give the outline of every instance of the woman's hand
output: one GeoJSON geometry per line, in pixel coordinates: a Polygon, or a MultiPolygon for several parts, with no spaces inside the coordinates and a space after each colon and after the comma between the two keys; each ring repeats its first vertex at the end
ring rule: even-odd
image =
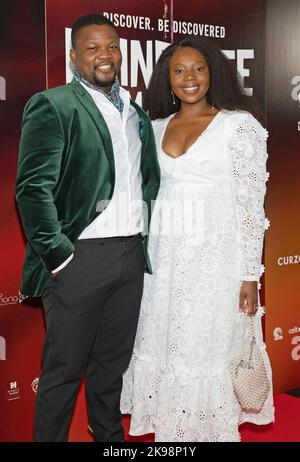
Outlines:
{"type": "Polygon", "coordinates": [[[252,316],[256,314],[258,303],[258,293],[257,282],[255,281],[244,281],[242,284],[240,291],[239,304],[239,310],[250,316],[252,316]]]}

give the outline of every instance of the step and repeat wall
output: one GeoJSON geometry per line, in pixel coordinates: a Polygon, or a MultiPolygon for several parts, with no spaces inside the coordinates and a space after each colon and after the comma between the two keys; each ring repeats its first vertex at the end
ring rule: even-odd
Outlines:
{"type": "Polygon", "coordinates": [[[300,192],[299,184],[300,162],[300,56],[299,48],[300,38],[300,0],[291,0],[284,2],[277,0],[269,0],[266,21],[266,91],[267,125],[269,132],[269,158],[268,169],[271,173],[266,203],[266,211],[271,223],[270,230],[266,233],[265,246],[265,289],[268,314],[266,321],[266,340],[273,367],[275,390],[288,390],[300,387],[300,299],[299,295],[300,275],[300,192]]]}
{"type": "MultiPolygon", "coordinates": [[[[300,316],[297,304],[297,283],[300,275],[299,236],[299,197],[298,183],[300,136],[300,73],[297,46],[300,41],[300,13],[298,0],[289,0],[283,3],[278,0],[196,0],[154,0],[147,2],[132,0],[127,3],[117,0],[25,0],[2,1],[0,8],[0,166],[1,170],[0,229],[1,260],[0,265],[0,441],[32,441],[34,404],[41,367],[41,354],[45,330],[40,300],[24,298],[19,293],[19,288],[25,243],[15,202],[14,193],[20,125],[24,105],[33,93],[71,81],[72,73],[69,59],[70,35],[72,24],[79,16],[93,12],[105,13],[115,24],[120,35],[123,60],[120,79],[122,85],[130,91],[132,98],[141,104],[155,63],[163,49],[173,41],[186,35],[211,37],[235,64],[241,75],[244,87],[259,100],[266,113],[266,125],[270,132],[268,169],[271,173],[266,204],[271,226],[266,235],[265,252],[266,274],[261,294],[266,306],[265,333],[273,369],[275,392],[300,387],[300,316]]],[[[90,441],[92,437],[88,434],[83,384],[77,403],[70,433],[70,441],[90,441]]]]}
{"type": "Polygon", "coordinates": [[[46,85],[45,34],[45,17],[44,2],[31,0],[25,2],[12,0],[0,2],[0,166],[1,178],[0,201],[0,252],[1,256],[0,267],[0,441],[31,441],[33,413],[36,389],[40,372],[40,358],[44,335],[44,325],[42,311],[38,300],[23,304],[19,289],[25,245],[25,239],[22,231],[15,201],[15,185],[20,127],[24,106],[32,94],[45,89],[46,85]]]}

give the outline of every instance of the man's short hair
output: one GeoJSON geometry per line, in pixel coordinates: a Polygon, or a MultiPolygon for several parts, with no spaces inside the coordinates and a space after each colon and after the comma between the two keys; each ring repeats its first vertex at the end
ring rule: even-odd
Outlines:
{"type": "Polygon", "coordinates": [[[105,16],[104,15],[95,13],[96,14],[90,14],[82,16],[75,21],[72,28],[71,37],[71,39],[73,50],[76,46],[76,41],[78,32],[83,28],[87,26],[94,25],[107,25],[111,27],[116,31],[117,35],[118,35],[117,31],[112,21],[111,21],[105,16]]]}

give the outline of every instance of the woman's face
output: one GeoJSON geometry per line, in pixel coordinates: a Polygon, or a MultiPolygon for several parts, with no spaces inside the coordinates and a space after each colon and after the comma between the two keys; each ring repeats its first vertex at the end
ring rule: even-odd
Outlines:
{"type": "Polygon", "coordinates": [[[171,87],[174,93],[182,103],[193,104],[205,99],[205,97],[210,85],[210,75],[207,63],[203,55],[196,49],[189,47],[179,47],[171,57],[169,63],[169,74],[171,87]]]}

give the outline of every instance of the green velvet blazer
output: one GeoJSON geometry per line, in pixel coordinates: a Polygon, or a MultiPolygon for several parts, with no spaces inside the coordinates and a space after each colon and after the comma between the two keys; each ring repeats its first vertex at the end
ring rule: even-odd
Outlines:
{"type": "MultiPolygon", "coordinates": [[[[66,260],[74,250],[74,242],[85,228],[99,215],[99,201],[109,201],[113,195],[115,180],[115,168],[112,142],[108,128],[102,116],[91,97],[81,84],[73,80],[70,84],[44,91],[33,96],[26,105],[23,116],[19,155],[16,189],[16,197],[27,242],[22,278],[21,293],[25,295],[40,296],[53,270],[66,260]]],[[[142,145],[141,160],[142,187],[145,210],[144,217],[149,226],[151,215],[151,203],[156,199],[160,182],[160,173],[151,123],[146,113],[135,103],[131,101],[139,116],[139,128],[142,145]]],[[[145,271],[152,272],[147,250],[147,232],[143,238],[145,257],[145,271]]]]}

